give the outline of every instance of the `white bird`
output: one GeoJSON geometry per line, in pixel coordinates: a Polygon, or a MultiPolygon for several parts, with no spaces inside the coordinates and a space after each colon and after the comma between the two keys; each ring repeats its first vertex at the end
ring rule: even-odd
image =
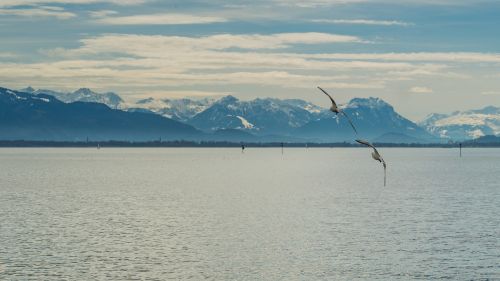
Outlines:
{"type": "Polygon", "coordinates": [[[383,164],[384,170],[384,186],[386,186],[386,163],[376,148],[369,142],[364,140],[356,139],[356,143],[357,142],[366,146],[370,147],[374,150],[371,155],[374,160],[378,161],[383,164]]]}
{"type": "Polygon", "coordinates": [[[357,136],[357,131],[352,122],[345,112],[339,108],[333,98],[324,90],[320,87],[318,86],[317,88],[323,92],[324,94],[328,96],[332,103],[332,105],[329,110],[337,114],[343,114],[346,118],[356,134],[357,136]]]}

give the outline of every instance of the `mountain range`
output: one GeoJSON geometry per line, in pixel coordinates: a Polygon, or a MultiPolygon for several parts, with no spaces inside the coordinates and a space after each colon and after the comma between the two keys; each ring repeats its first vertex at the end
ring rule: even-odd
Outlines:
{"type": "Polygon", "coordinates": [[[87,139],[94,140],[149,140],[161,138],[170,140],[183,139],[197,139],[203,135],[200,131],[186,124],[154,114],[131,112],[113,109],[102,103],[86,102],[78,102],[65,103],[50,95],[39,93],[35,94],[0,88],[0,139],[5,140],[60,140],[83,141],[87,139]]]}
{"type": "Polygon", "coordinates": [[[219,99],[165,99],[145,98],[132,103],[126,102],[116,93],[98,93],[86,88],[67,93],[48,90],[37,90],[29,87],[18,91],[0,88],[0,107],[10,108],[7,113],[0,114],[1,139],[48,139],[81,140],[85,138],[130,140],[175,139],[243,141],[275,141],[298,142],[302,141],[333,142],[351,141],[358,136],[375,142],[396,143],[422,143],[470,139],[484,135],[500,135],[500,109],[493,107],[449,114],[432,114],[418,124],[411,121],[396,112],[392,106],[379,98],[355,98],[341,107],[352,120],[361,135],[356,136],[344,116],[336,115],[327,109],[299,99],[288,99],[260,98],[248,101],[240,100],[232,96],[226,96],[219,99]]]}
{"type": "Polygon", "coordinates": [[[67,103],[78,102],[87,102],[100,103],[105,104],[111,108],[116,109],[124,107],[124,101],[121,97],[116,94],[111,92],[105,93],[97,93],[87,88],[81,88],[73,92],[69,92],[67,93],[44,89],[35,89],[30,86],[18,91],[32,94],[37,95],[43,94],[52,96],[63,102],[67,103]]]}
{"type": "Polygon", "coordinates": [[[450,114],[432,114],[418,124],[437,137],[452,140],[461,140],[474,139],[488,135],[500,135],[500,107],[489,106],[479,110],[457,111],[450,114]]]}
{"type": "Polygon", "coordinates": [[[213,99],[208,99],[208,98],[199,100],[183,99],[161,99],[148,98],[139,100],[134,104],[128,106],[127,111],[149,111],[178,121],[185,122],[187,121],[199,113],[200,113],[212,105],[216,101],[213,99]]]}
{"type": "Polygon", "coordinates": [[[293,131],[313,120],[319,118],[324,109],[301,100],[282,100],[269,98],[263,99],[257,99],[250,101],[242,101],[232,96],[227,96],[218,100],[205,110],[197,114],[186,122],[204,131],[215,131],[223,129],[239,129],[259,136],[280,135],[291,137],[293,131]]]}
{"type": "MultiPolygon", "coordinates": [[[[409,139],[413,139],[416,142],[436,142],[438,140],[416,124],[395,112],[393,107],[384,101],[378,98],[370,98],[364,99],[358,98],[354,98],[347,104],[341,107],[344,111],[352,120],[357,129],[360,133],[360,137],[372,140],[376,138],[379,142],[404,142],[409,139]]],[[[321,118],[312,121],[299,128],[296,133],[300,136],[311,136],[318,140],[332,139],[336,141],[341,141],[352,137],[352,130],[346,119],[340,115],[327,114],[321,118]]]]}

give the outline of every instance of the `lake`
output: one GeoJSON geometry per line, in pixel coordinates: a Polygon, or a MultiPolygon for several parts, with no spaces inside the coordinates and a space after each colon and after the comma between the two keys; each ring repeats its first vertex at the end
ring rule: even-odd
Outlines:
{"type": "Polygon", "coordinates": [[[92,149],[40,148],[26,149],[0,148],[0,280],[296,280],[376,280],[451,279],[455,280],[500,279],[500,149],[464,149],[460,159],[457,149],[425,148],[383,148],[379,150],[388,163],[387,186],[383,187],[383,167],[372,159],[369,148],[285,148],[283,156],[280,148],[247,148],[243,154],[239,148],[112,148],[92,149]]]}

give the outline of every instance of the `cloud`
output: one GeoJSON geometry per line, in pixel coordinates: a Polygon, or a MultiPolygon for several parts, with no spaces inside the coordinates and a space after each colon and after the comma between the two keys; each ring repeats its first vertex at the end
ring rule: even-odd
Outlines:
{"type": "Polygon", "coordinates": [[[318,59],[342,59],[346,60],[350,59],[365,60],[394,61],[417,61],[440,62],[449,62],[476,63],[480,62],[489,63],[496,63],[500,62],[500,53],[488,53],[466,52],[419,52],[415,53],[345,53],[323,54],[315,54],[314,57],[318,59]]]}
{"type": "Polygon", "coordinates": [[[104,3],[109,3],[117,5],[136,5],[144,3],[150,0],[0,0],[0,7],[30,6],[45,4],[83,4],[104,3]]]}
{"type": "Polygon", "coordinates": [[[484,91],[480,93],[483,95],[500,95],[500,91],[484,91]]]}
{"type": "Polygon", "coordinates": [[[305,8],[313,8],[329,6],[335,5],[346,4],[360,3],[364,2],[368,2],[370,0],[311,0],[307,1],[295,0],[275,0],[272,2],[274,2],[279,5],[290,6],[295,6],[305,8]]]}
{"type": "Polygon", "coordinates": [[[32,84],[41,86],[71,88],[85,80],[88,87],[97,88],[105,87],[110,88],[119,88],[125,85],[129,90],[139,88],[143,91],[149,88],[162,87],[209,86],[247,85],[276,86],[286,88],[310,88],[314,85],[321,84],[328,88],[347,89],[379,89],[385,86],[383,82],[377,81],[352,82],[346,81],[336,81],[329,75],[322,75],[295,74],[284,71],[258,71],[230,72],[226,73],[220,72],[181,73],[172,70],[167,66],[144,69],[121,69],[110,66],[93,67],[74,61],[68,61],[59,63],[23,65],[17,64],[0,64],[0,77],[7,79],[12,83],[16,83],[21,86],[28,81],[32,84]]]}
{"type": "Polygon", "coordinates": [[[435,64],[430,65],[426,65],[429,67],[423,67],[406,70],[389,71],[385,73],[386,77],[383,79],[392,80],[411,80],[411,77],[423,77],[421,76],[434,77],[448,78],[455,79],[470,79],[471,76],[462,73],[458,73],[451,71],[446,70],[451,67],[448,66],[435,64]]]}
{"type": "Polygon", "coordinates": [[[69,19],[77,16],[75,13],[68,12],[63,9],[59,7],[41,6],[41,7],[21,9],[0,9],[0,15],[20,16],[27,17],[54,17],[60,19],[69,19]]]}
{"type": "MultiPolygon", "coordinates": [[[[221,34],[199,37],[169,36],[157,35],[115,34],[109,34],[80,40],[83,46],[76,49],[56,49],[48,52],[54,55],[75,56],[87,54],[99,54],[106,53],[125,54],[142,57],[171,57],[172,54],[182,55],[188,52],[194,52],[222,50],[233,48],[248,50],[274,50],[288,48],[298,44],[304,44],[308,45],[332,43],[360,43],[364,42],[360,38],[352,36],[321,33],[280,33],[276,34],[265,35],[257,34],[243,34],[239,35],[231,34],[221,34]]],[[[228,55],[234,54],[239,56],[240,52],[227,52],[228,55]]]]}
{"type": "MultiPolygon", "coordinates": [[[[304,8],[317,8],[340,5],[345,5],[362,3],[385,4],[399,4],[403,3],[399,0],[311,0],[307,1],[299,0],[274,0],[272,1],[278,5],[293,6],[304,8]]],[[[468,5],[472,5],[480,3],[485,1],[456,0],[455,0],[408,0],[404,2],[405,4],[420,5],[434,5],[447,6],[468,5]]]]}
{"type": "MultiPolygon", "coordinates": [[[[14,81],[32,81],[39,83],[54,83],[66,87],[72,84],[82,84],[78,81],[87,81],[92,87],[105,85],[110,88],[126,85],[133,88],[197,85],[259,85],[298,88],[307,88],[319,83],[331,88],[354,89],[379,89],[385,86],[384,82],[365,79],[361,82],[357,81],[350,81],[349,76],[329,73],[311,74],[309,70],[323,70],[356,68],[360,69],[377,69],[381,68],[400,69],[412,68],[413,66],[403,63],[353,62],[323,62],[313,61],[288,54],[255,52],[251,51],[229,51],[225,49],[234,47],[251,48],[270,48],[285,47],[289,44],[322,42],[317,35],[283,34],[244,36],[230,35],[226,34],[195,38],[172,36],[107,35],[83,40],[80,48],[67,50],[63,49],[52,50],[52,55],[65,55],[54,58],[64,59],[50,63],[26,64],[0,64],[0,77],[14,81]],[[89,55],[104,55],[113,53],[116,57],[105,59],[88,59],[89,55]]],[[[325,40],[332,40],[328,35],[325,40]]]]}
{"type": "Polygon", "coordinates": [[[14,58],[19,57],[15,54],[10,52],[0,52],[0,58],[5,58],[9,59],[10,58],[14,58]]]}
{"type": "MultiPolygon", "coordinates": [[[[147,94],[148,97],[159,98],[161,99],[166,98],[196,98],[213,97],[224,96],[229,95],[234,93],[230,92],[218,92],[206,91],[184,90],[180,90],[172,91],[174,90],[164,91],[159,90],[155,91],[148,91],[147,94]]],[[[136,95],[131,96],[137,98],[135,99],[140,99],[144,98],[144,94],[140,94],[136,95]]]]}
{"type": "Polygon", "coordinates": [[[90,17],[97,18],[101,18],[113,15],[118,13],[117,11],[109,10],[99,10],[95,11],[90,11],[89,13],[90,17]]]}
{"type": "MultiPolygon", "coordinates": [[[[277,87],[291,89],[308,89],[318,84],[333,89],[377,90],[386,88],[388,83],[403,80],[412,80],[417,76],[448,78],[457,78],[462,74],[453,72],[454,59],[458,57],[468,62],[472,60],[489,61],[495,54],[475,54],[422,53],[348,54],[334,53],[320,54],[307,52],[307,46],[325,44],[364,43],[364,39],[354,36],[320,33],[278,33],[276,34],[219,34],[195,37],[179,36],[123,34],[105,34],[80,40],[80,47],[66,49],[60,48],[43,51],[51,62],[39,63],[0,63],[0,79],[25,86],[26,81],[39,86],[58,88],[72,88],[85,82],[85,86],[94,88],[121,89],[130,93],[157,91],[161,92],[170,87],[210,87],[221,88],[238,85],[246,86],[277,87]],[[452,65],[428,61],[431,58],[440,58],[452,65]],[[298,44],[303,52],[291,53],[298,44]]],[[[431,90],[424,87],[413,87],[412,92],[422,93],[431,90]]]]}
{"type": "Polygon", "coordinates": [[[433,90],[431,88],[425,87],[412,87],[410,90],[410,92],[415,93],[419,93],[423,94],[428,93],[433,93],[433,90]]]}
{"type": "Polygon", "coordinates": [[[363,25],[371,25],[392,26],[407,26],[412,25],[414,24],[399,21],[377,20],[355,19],[348,20],[346,19],[317,19],[315,20],[311,20],[312,22],[321,23],[344,24],[363,25]]]}
{"type": "Polygon", "coordinates": [[[200,24],[217,23],[229,21],[226,19],[221,17],[207,16],[201,16],[185,14],[168,14],[158,14],[138,15],[118,17],[106,17],[95,21],[102,24],[117,25],[171,25],[194,24],[200,24]]]}

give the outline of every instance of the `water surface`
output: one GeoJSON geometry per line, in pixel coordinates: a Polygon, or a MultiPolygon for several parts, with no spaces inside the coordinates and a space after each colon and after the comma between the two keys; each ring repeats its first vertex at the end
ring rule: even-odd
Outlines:
{"type": "Polygon", "coordinates": [[[78,149],[4,149],[0,150],[0,280],[183,280],[325,280],[500,279],[500,149],[464,149],[461,159],[456,149],[418,149],[384,148],[380,149],[389,166],[387,187],[383,187],[383,168],[371,158],[369,149],[351,148],[286,148],[283,156],[279,148],[248,148],[243,155],[238,148],[186,148],[132,149],[128,148],[78,149]]]}

